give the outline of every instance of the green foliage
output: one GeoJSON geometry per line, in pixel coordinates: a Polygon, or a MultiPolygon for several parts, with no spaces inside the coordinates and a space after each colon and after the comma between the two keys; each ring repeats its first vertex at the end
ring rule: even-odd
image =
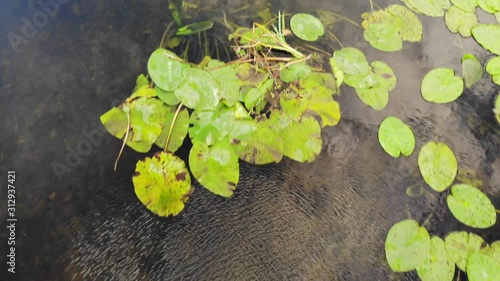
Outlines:
{"type": "Polygon", "coordinates": [[[292,16],[290,20],[290,26],[293,33],[298,37],[303,40],[313,42],[317,40],[321,35],[322,37],[324,33],[324,29],[323,25],[319,19],[311,15],[307,14],[300,13],[292,16]]]}
{"type": "Polygon", "coordinates": [[[385,244],[386,258],[392,270],[396,272],[407,272],[421,267],[428,258],[430,254],[431,242],[429,234],[425,228],[419,225],[417,221],[411,220],[404,220],[393,225],[389,231],[385,244]]]}
{"type": "Polygon", "coordinates": [[[413,133],[410,127],[404,123],[397,117],[389,116],[384,119],[380,125],[378,132],[378,138],[381,145],[384,150],[390,155],[395,158],[398,158],[401,154],[405,156],[411,155],[414,149],[415,145],[415,138],[413,133]]]}
{"type": "Polygon", "coordinates": [[[479,44],[487,50],[495,54],[500,55],[500,25],[496,24],[477,24],[470,29],[474,38],[479,44]]]}
{"type": "Polygon", "coordinates": [[[464,224],[476,228],[487,228],[493,226],[496,222],[496,214],[494,206],[485,194],[475,187],[467,184],[457,184],[451,187],[451,193],[447,198],[447,203],[450,210],[457,220],[458,220],[464,224]]]}
{"type": "Polygon", "coordinates": [[[467,260],[467,276],[470,281],[500,281],[500,263],[498,259],[496,260],[488,256],[481,254],[472,254],[467,260]]]}
{"type": "Polygon", "coordinates": [[[449,68],[437,68],[428,72],[425,76],[422,82],[421,86],[421,90],[423,98],[427,101],[435,103],[447,103],[451,102],[455,100],[462,94],[464,85],[463,78],[456,76],[454,70],[449,68]]]}
{"type": "Polygon", "coordinates": [[[421,280],[426,281],[440,280],[444,281],[453,279],[455,268],[455,264],[450,258],[445,247],[445,243],[440,237],[434,236],[431,239],[430,255],[422,265],[417,268],[417,273],[421,280]]]}
{"type": "Polygon", "coordinates": [[[481,80],[483,73],[483,69],[481,64],[476,58],[476,57],[471,54],[465,54],[462,59],[462,69],[463,77],[465,82],[466,88],[469,88],[473,85],[481,80]]]}
{"type": "Polygon", "coordinates": [[[450,8],[450,4],[449,0],[400,0],[403,2],[411,9],[416,12],[429,16],[434,17],[441,17],[444,15],[444,11],[450,8]]]}
{"type": "Polygon", "coordinates": [[[471,37],[471,28],[479,23],[477,15],[473,12],[465,11],[455,6],[451,6],[446,12],[445,17],[445,23],[449,30],[453,33],[459,33],[463,37],[471,37]]]}
{"type": "Polygon", "coordinates": [[[500,12],[500,3],[499,1],[491,0],[477,0],[478,3],[480,8],[489,13],[492,14],[500,12]]]}
{"type": "Polygon", "coordinates": [[[445,243],[447,251],[450,257],[462,271],[467,271],[467,261],[468,257],[472,254],[480,251],[484,247],[485,241],[479,236],[475,234],[462,231],[454,232],[447,235],[445,239],[445,243]]]}
{"type": "Polygon", "coordinates": [[[486,65],[486,72],[492,76],[492,80],[495,84],[500,85],[500,56],[493,57],[495,58],[490,59],[486,65]]]}
{"type": "Polygon", "coordinates": [[[458,164],[453,151],[444,143],[434,142],[432,141],[425,144],[421,149],[418,156],[418,165],[421,173],[426,183],[437,192],[442,192],[451,185],[457,174],[458,164]]]}
{"type": "Polygon", "coordinates": [[[495,117],[498,123],[500,124],[500,94],[496,96],[495,106],[493,111],[495,115],[495,117]]]}
{"type": "Polygon", "coordinates": [[[475,12],[476,8],[478,5],[478,0],[451,0],[452,4],[464,11],[469,12],[475,12]]]}

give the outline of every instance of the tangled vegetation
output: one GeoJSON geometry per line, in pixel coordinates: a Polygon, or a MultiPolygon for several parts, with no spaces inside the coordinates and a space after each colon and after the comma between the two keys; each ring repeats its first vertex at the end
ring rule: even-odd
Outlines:
{"type": "MultiPolygon", "coordinates": [[[[337,40],[328,27],[333,16],[323,11],[316,14],[294,14],[288,22],[287,14],[280,12],[273,18],[269,9],[259,13],[262,23],[255,22],[251,27],[239,27],[226,18],[210,20],[183,25],[182,13],[183,1],[176,1],[170,5],[177,27],[174,37],[164,37],[158,49],[151,54],[148,63],[148,75],[139,75],[133,94],[119,106],[111,109],[101,116],[101,122],[112,135],[123,141],[122,150],[126,145],[138,152],[148,153],[155,144],[162,150],[138,162],[133,180],[136,196],[151,212],[164,217],[179,214],[192,193],[191,175],[205,188],[214,194],[225,197],[232,197],[239,181],[239,160],[259,165],[279,162],[285,157],[301,162],[311,162],[317,158],[322,147],[321,128],[338,124],[341,117],[339,104],[334,98],[343,84],[353,88],[364,103],[375,110],[383,110],[397,82],[396,76],[389,65],[381,61],[368,62],[364,54],[356,48],[344,47],[330,54],[309,44],[324,36],[337,40]],[[217,23],[229,30],[234,60],[226,62],[206,55],[197,65],[187,60],[188,43],[180,56],[168,49],[180,46],[185,36],[199,36],[212,28],[217,23]],[[175,154],[188,137],[192,144],[187,165],[175,154]],[[287,40],[292,36],[308,44],[290,45],[287,40]]],[[[416,270],[422,280],[453,280],[456,266],[467,274],[470,280],[500,280],[500,241],[487,244],[476,234],[460,231],[451,233],[444,239],[429,234],[416,220],[409,219],[397,223],[390,229],[386,242],[386,255],[389,266],[395,273],[416,270]]],[[[478,7],[500,19],[500,2],[493,0],[443,0],[431,1],[403,0],[406,6],[395,5],[365,13],[361,16],[365,39],[376,49],[393,53],[403,48],[403,41],[419,42],[424,30],[416,13],[444,18],[449,30],[464,37],[472,37],[488,51],[500,56],[500,24],[480,24],[474,11],[478,7]]],[[[444,142],[430,141],[419,150],[418,163],[424,182],[436,192],[449,192],[447,203],[451,212],[461,223],[474,228],[487,228],[496,224],[498,212],[489,199],[474,183],[464,182],[453,184],[457,178],[458,164],[452,149],[444,142]]],[[[422,99],[433,103],[451,103],[461,96],[465,88],[473,87],[483,76],[483,66],[472,54],[465,54],[462,60],[462,76],[456,75],[453,69],[444,67],[433,69],[426,74],[421,85],[422,99]]],[[[378,139],[383,149],[394,158],[411,155],[415,147],[415,137],[411,128],[396,116],[388,116],[379,126],[378,139]]],[[[496,56],[487,63],[485,69],[495,83],[500,84],[500,57],[496,56]]],[[[493,113],[500,124],[500,98],[496,97],[493,113]]],[[[216,38],[214,49],[224,45],[220,38],[216,38]]]]}

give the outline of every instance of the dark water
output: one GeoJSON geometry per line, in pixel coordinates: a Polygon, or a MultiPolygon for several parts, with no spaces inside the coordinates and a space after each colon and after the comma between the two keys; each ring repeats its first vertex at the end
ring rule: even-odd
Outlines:
{"type": "MultiPolygon", "coordinates": [[[[384,60],[394,69],[399,81],[384,111],[375,111],[362,104],[352,90],[345,89],[340,98],[343,118],[339,125],[323,131],[324,147],[318,160],[310,164],[300,164],[289,161],[276,165],[258,167],[242,164],[241,180],[234,198],[227,200],[213,196],[198,186],[183,212],[176,218],[162,219],[151,214],[137,201],[130,178],[137,160],[144,156],[126,148],[117,172],[113,173],[113,163],[121,145],[120,141],[106,134],[100,134],[99,116],[119,101],[129,96],[138,75],[144,72],[149,54],[158,46],[164,29],[170,20],[167,1],[98,1],[60,0],[59,10],[35,31],[23,33],[24,18],[32,22],[35,15],[44,9],[35,1],[0,1],[0,170],[2,189],[0,216],[1,254],[0,258],[1,280],[417,280],[414,274],[392,274],[385,262],[383,247],[387,230],[397,221],[410,217],[422,222],[431,214],[429,232],[442,236],[453,230],[467,229],[456,221],[446,209],[445,194],[410,198],[405,195],[406,187],[421,180],[416,163],[417,152],[407,159],[393,159],[382,151],[377,140],[377,127],[384,117],[395,114],[411,125],[417,138],[416,152],[428,140],[445,141],[456,153],[461,169],[475,171],[475,176],[483,181],[482,189],[500,206],[500,128],[491,114],[493,98],[500,91],[486,77],[453,104],[434,105],[424,102],[419,93],[420,82],[426,72],[435,67],[450,67],[460,70],[461,49],[451,44],[458,37],[447,32],[441,19],[424,19],[424,38],[421,43],[405,45],[404,50],[390,54],[375,51],[366,44],[359,29],[340,23],[336,29],[345,46],[358,47],[366,52],[369,60],[384,60]],[[16,275],[7,274],[6,186],[8,170],[16,170],[16,275]],[[14,45],[9,42],[8,33],[23,36],[23,40],[14,45]]],[[[350,1],[297,1],[276,2],[272,10],[303,11],[325,9],[348,16],[359,22],[359,13],[368,9],[368,3],[354,4],[350,1]]],[[[220,17],[222,7],[234,8],[248,1],[206,1],[204,5],[214,5],[220,17]]],[[[500,239],[500,223],[486,231],[474,231],[490,242],[500,239]]],[[[470,40],[463,40],[465,51],[474,53],[483,61],[489,56],[470,40]]],[[[238,24],[244,24],[248,19],[239,19],[238,24]]]]}

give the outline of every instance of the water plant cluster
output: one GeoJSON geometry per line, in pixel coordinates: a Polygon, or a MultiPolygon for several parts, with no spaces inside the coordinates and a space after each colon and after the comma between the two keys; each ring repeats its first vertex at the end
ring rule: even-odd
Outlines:
{"type": "MultiPolygon", "coordinates": [[[[148,63],[148,75],[139,75],[133,94],[118,106],[101,115],[101,122],[112,135],[123,141],[122,151],[127,146],[141,153],[148,153],[155,145],[161,150],[137,163],[133,181],[135,193],[141,202],[152,212],[160,216],[178,215],[192,194],[191,175],[206,189],[219,196],[231,197],[239,184],[239,160],[259,165],[279,162],[285,157],[301,162],[310,162],[316,159],[322,148],[321,128],[338,124],[341,117],[339,104],[334,98],[343,84],[353,88],[364,103],[376,111],[384,109],[398,80],[390,66],[381,61],[368,62],[362,51],[351,47],[343,47],[330,54],[311,45],[292,46],[287,42],[290,35],[308,44],[325,36],[336,39],[329,29],[331,14],[294,14],[288,22],[285,13],[279,12],[277,17],[272,17],[269,10],[260,13],[260,17],[267,20],[249,27],[230,25],[226,19],[215,21],[227,26],[235,60],[226,62],[207,56],[199,63],[193,64],[164,46],[179,46],[182,36],[197,36],[214,26],[214,20],[183,25],[176,5],[170,5],[178,27],[173,38],[163,40],[158,49],[151,54],[148,63]],[[175,154],[187,138],[192,143],[187,164],[175,154]]],[[[391,5],[384,9],[372,10],[361,15],[364,37],[370,45],[381,51],[392,52],[400,50],[405,42],[419,42],[423,35],[423,27],[416,13],[434,17],[442,17],[450,31],[465,37],[472,37],[487,50],[496,55],[484,67],[494,83],[500,84],[500,24],[480,24],[475,11],[479,8],[494,15],[500,23],[500,3],[496,0],[440,0],[431,1],[403,0],[405,5],[391,5]]],[[[416,270],[422,280],[452,280],[455,274],[455,266],[467,273],[469,280],[500,280],[500,240],[489,244],[476,234],[462,231],[452,232],[443,239],[433,236],[415,220],[409,219],[397,223],[389,230],[385,248],[388,265],[395,273],[416,270]]],[[[494,226],[498,212],[478,184],[471,182],[453,183],[457,180],[458,162],[451,148],[444,142],[430,141],[420,149],[417,163],[424,181],[436,192],[448,192],[447,205],[457,220],[470,227],[482,229],[494,226]]],[[[464,54],[462,61],[462,74],[458,76],[452,68],[440,67],[427,72],[421,84],[422,99],[433,103],[451,103],[481,79],[484,73],[482,63],[471,54],[464,54]]],[[[414,152],[416,140],[411,128],[396,116],[387,116],[380,125],[377,136],[381,146],[392,157],[409,156],[414,152]]],[[[500,124],[500,98],[496,97],[493,113],[500,124]]]]}

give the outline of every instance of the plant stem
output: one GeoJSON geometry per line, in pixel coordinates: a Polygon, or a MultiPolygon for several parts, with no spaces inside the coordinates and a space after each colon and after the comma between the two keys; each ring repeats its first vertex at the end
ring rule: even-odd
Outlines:
{"type": "Polygon", "coordinates": [[[167,150],[170,139],[174,126],[176,120],[181,109],[183,105],[182,103],[179,103],[178,107],[173,118],[172,122],[170,126],[169,133],[168,133],[164,148],[164,151],[167,152],[167,150]]]}
{"type": "Polygon", "coordinates": [[[130,123],[130,111],[128,110],[126,111],[127,115],[127,128],[125,136],[123,142],[122,146],[116,160],[115,159],[114,170],[116,172],[118,162],[120,158],[126,144],[129,134],[131,124],[130,123]]]}
{"type": "Polygon", "coordinates": [[[166,36],[168,33],[173,23],[174,22],[170,22],[165,30],[164,34],[163,35],[160,43],[159,48],[163,48],[163,46],[165,42],[166,36]]]}

